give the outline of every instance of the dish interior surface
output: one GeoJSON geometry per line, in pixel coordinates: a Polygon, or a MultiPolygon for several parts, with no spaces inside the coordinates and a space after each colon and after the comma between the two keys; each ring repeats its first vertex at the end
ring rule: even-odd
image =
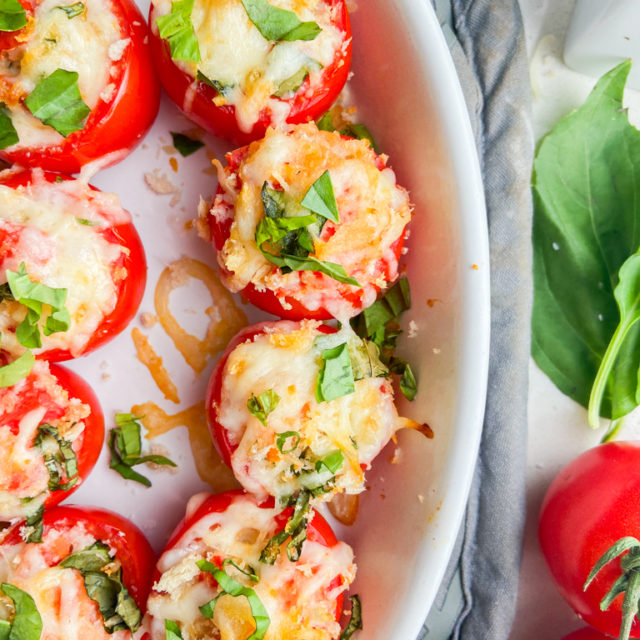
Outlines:
{"type": "MultiPolygon", "coordinates": [[[[359,574],[351,593],[360,593],[363,606],[366,639],[415,638],[435,597],[463,515],[481,431],[486,385],[489,332],[489,305],[487,236],[481,181],[467,115],[449,53],[430,4],[413,0],[361,0],[352,16],[354,35],[354,75],[351,85],[361,120],[367,124],[403,185],[409,189],[415,210],[406,262],[414,303],[403,319],[405,330],[399,355],[409,359],[420,382],[416,402],[401,404],[402,413],[431,427],[435,435],[430,441],[417,432],[401,432],[374,462],[355,526],[336,528],[336,533],[354,547],[359,574]]],[[[140,313],[154,313],[154,289],[160,273],[170,263],[185,255],[215,266],[213,252],[188,225],[196,215],[200,195],[208,197],[215,191],[216,179],[207,154],[222,159],[229,146],[213,137],[206,137],[207,149],[178,160],[177,172],[169,164],[170,131],[187,131],[194,126],[164,96],[159,117],[142,145],[121,164],[97,174],[92,182],[101,189],[116,192],[133,217],[147,251],[148,283],[140,313]],[[155,172],[176,186],[177,192],[161,195],[147,188],[144,174],[155,172]]],[[[161,326],[142,327],[139,316],[129,328],[103,349],[69,365],[93,385],[102,402],[108,429],[113,425],[114,412],[129,412],[132,406],[151,400],[171,415],[202,401],[213,360],[199,377],[185,362],[161,326]],[[164,398],[146,369],[136,358],[130,331],[135,325],[144,332],[178,387],[181,403],[175,405],[164,398]]],[[[178,474],[144,469],[154,484],[150,489],[123,480],[109,468],[106,446],[95,470],[70,502],[108,507],[132,519],[144,530],[157,551],[161,550],[193,494],[211,489],[194,470],[188,430],[181,426],[156,439],[179,466],[178,474]]],[[[188,331],[203,336],[211,301],[201,282],[194,281],[172,293],[172,309],[188,331]]],[[[253,322],[267,317],[246,305],[241,307],[253,322]]]]}

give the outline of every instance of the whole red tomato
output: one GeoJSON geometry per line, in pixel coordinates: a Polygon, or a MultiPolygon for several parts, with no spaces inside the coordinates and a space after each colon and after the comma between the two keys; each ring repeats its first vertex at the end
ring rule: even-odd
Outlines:
{"type": "MultiPolygon", "coordinates": [[[[601,632],[618,637],[622,622],[621,604],[623,595],[616,597],[606,611],[600,611],[600,602],[621,574],[620,561],[616,559],[604,566],[587,589],[582,589],[589,574],[598,561],[613,544],[622,538],[631,536],[640,539],[640,442],[613,442],[595,447],[580,455],[560,472],[549,488],[542,504],[539,526],[540,544],[554,580],[562,595],[581,618],[601,632]]],[[[640,638],[640,624],[636,617],[631,629],[631,638],[640,638]]]]}
{"type": "MultiPolygon", "coordinates": [[[[146,281],[146,260],[142,244],[128,213],[121,209],[122,220],[107,226],[86,226],[102,237],[109,243],[123,248],[117,259],[109,265],[116,289],[116,303],[112,310],[106,313],[98,325],[81,348],[74,350],[67,348],[47,348],[43,342],[43,349],[37,352],[37,357],[51,361],[67,360],[89,352],[103,345],[123,330],[135,315],[142,298],[146,281]]],[[[16,172],[9,173],[0,178],[0,184],[13,189],[30,186],[44,181],[51,185],[72,180],[69,176],[35,170],[21,170],[16,172]]],[[[0,210],[0,269],[4,260],[20,258],[18,253],[25,245],[21,243],[22,235],[27,228],[17,225],[3,226],[3,216],[0,210]]],[[[99,213],[100,203],[90,199],[93,193],[99,194],[99,189],[91,188],[77,199],[83,207],[96,207],[99,213]]]]}
{"type": "MultiPolygon", "coordinates": [[[[152,1],[149,16],[151,36],[150,48],[162,84],[168,95],[187,117],[215,135],[228,139],[237,144],[245,144],[263,136],[268,126],[272,124],[272,116],[268,108],[263,109],[258,120],[250,131],[243,131],[237,122],[235,106],[226,104],[218,106],[214,103],[219,96],[216,89],[182,70],[172,59],[168,42],[160,38],[155,20],[157,12],[152,1]]],[[[345,0],[321,0],[332,9],[332,24],[344,34],[342,40],[344,44],[336,52],[332,63],[322,68],[320,84],[310,91],[309,79],[305,80],[291,97],[282,98],[278,101],[290,104],[290,110],[286,123],[294,124],[316,120],[331,107],[347,81],[350,68],[352,52],[351,26],[345,0]]],[[[242,43],[237,43],[238,49],[242,50],[242,43]]]]}
{"type": "MultiPolygon", "coordinates": [[[[133,0],[109,0],[108,5],[118,29],[121,42],[127,41],[127,45],[119,58],[111,61],[110,90],[103,92],[87,118],[83,128],[70,134],[57,144],[45,144],[38,146],[19,143],[0,151],[0,158],[12,164],[66,173],[76,173],[86,164],[101,158],[101,167],[110,166],[121,160],[136,147],[152,124],[158,112],[160,96],[160,87],[151,58],[148,43],[148,28],[140,11],[133,0]]],[[[22,0],[30,23],[18,32],[0,34],[0,50],[7,51],[27,42],[33,28],[32,21],[37,19],[39,1],[22,0]]],[[[11,87],[11,78],[0,77],[0,83],[11,87]]]]}

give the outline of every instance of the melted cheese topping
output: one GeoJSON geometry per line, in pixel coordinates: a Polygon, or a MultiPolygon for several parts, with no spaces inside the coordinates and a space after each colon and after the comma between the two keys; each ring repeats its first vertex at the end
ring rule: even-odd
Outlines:
{"type": "MultiPolygon", "coordinates": [[[[115,265],[127,249],[117,244],[109,242],[96,231],[130,221],[130,215],[121,208],[116,196],[94,191],[81,181],[67,181],[56,184],[49,183],[35,174],[33,183],[29,187],[13,189],[0,184],[0,238],[5,234],[13,240],[0,258],[0,283],[6,282],[6,269],[17,271],[23,261],[30,278],[52,287],[69,289],[65,305],[71,316],[70,330],[42,337],[43,349],[69,349],[73,355],[79,354],[104,317],[114,309],[117,302],[117,285],[127,275],[125,270],[115,265]]],[[[26,314],[25,306],[15,303],[1,302],[0,307],[0,331],[2,335],[2,349],[17,357],[25,349],[18,343],[14,331],[26,314]]]]}
{"type": "MultiPolygon", "coordinates": [[[[273,323],[266,333],[236,347],[230,355],[224,368],[221,405],[217,408],[218,422],[227,430],[230,442],[238,447],[230,457],[234,474],[245,489],[258,497],[269,495],[280,497],[292,495],[302,488],[310,489],[325,485],[334,475],[328,470],[314,471],[315,462],[339,449],[345,458],[335,477],[335,490],[358,494],[365,487],[362,466],[367,467],[389,440],[399,425],[391,384],[385,377],[364,378],[355,382],[355,392],[327,402],[317,402],[315,390],[320,364],[321,352],[313,343],[320,334],[317,322],[305,321],[298,325],[287,322],[273,323]],[[275,391],[281,400],[267,418],[267,427],[248,411],[247,402],[252,394],[257,396],[269,390],[275,391]],[[301,439],[290,453],[282,453],[276,445],[277,434],[295,430],[301,439]]],[[[345,327],[340,334],[335,335],[336,345],[347,341],[355,335],[345,327]]],[[[296,443],[289,439],[280,449],[287,451],[296,443]]],[[[329,491],[324,498],[332,497],[329,491]]]]}
{"type": "Polygon", "coordinates": [[[54,376],[49,373],[49,367],[46,362],[36,361],[31,373],[12,387],[0,389],[0,450],[2,454],[0,465],[0,521],[12,520],[35,513],[47,497],[49,477],[43,458],[43,451],[33,446],[40,424],[47,423],[55,427],[63,438],[73,444],[76,453],[81,445],[85,425],[83,421],[90,413],[90,408],[76,398],[69,398],[67,391],[60,386],[54,376]],[[15,423],[17,411],[21,414],[17,431],[10,422],[15,423]],[[22,503],[25,498],[30,498],[30,502],[22,503]]]}
{"type": "MultiPolygon", "coordinates": [[[[104,630],[102,617],[97,604],[88,597],[81,573],[74,569],[66,569],[55,566],[70,554],[80,551],[96,542],[95,537],[87,532],[83,524],[79,523],[62,533],[48,527],[41,543],[23,543],[11,546],[6,545],[0,546],[0,581],[10,583],[31,595],[42,618],[43,628],[41,640],[131,640],[131,632],[124,630],[109,634],[104,630]]],[[[10,599],[3,596],[0,600],[0,617],[10,619],[13,613],[10,599]]]]}
{"type": "MultiPolygon", "coordinates": [[[[315,21],[323,30],[312,40],[274,43],[265,39],[249,18],[240,0],[196,0],[191,16],[199,46],[202,60],[199,64],[175,61],[178,66],[195,78],[198,71],[228,88],[223,99],[217,98],[216,103],[234,105],[239,126],[244,131],[250,131],[264,108],[269,110],[272,124],[283,124],[289,114],[291,105],[271,97],[283,83],[304,68],[309,69],[310,81],[308,90],[311,95],[322,83],[322,68],[331,64],[342,47],[346,45],[346,34],[332,25],[333,14],[338,8],[330,8],[324,0],[270,0],[270,4],[295,13],[301,21],[315,21]]],[[[155,19],[170,12],[171,0],[155,1],[152,22],[155,28],[155,19]]]]}
{"type": "Polygon", "coordinates": [[[122,38],[120,25],[111,10],[109,0],[83,0],[86,10],[81,14],[71,18],[59,7],[74,4],[73,0],[45,0],[35,8],[33,20],[28,29],[26,42],[18,48],[3,53],[0,59],[0,91],[11,112],[11,118],[19,137],[19,143],[12,148],[53,145],[58,144],[65,139],[52,128],[43,124],[24,107],[20,100],[28,95],[42,78],[49,75],[58,68],[79,73],[78,86],[83,100],[93,110],[100,100],[111,101],[115,88],[108,89],[116,72],[113,63],[121,58],[130,40],[122,38]]]}
{"type": "Polygon", "coordinates": [[[233,220],[229,237],[218,255],[219,262],[227,274],[226,282],[233,291],[239,291],[251,283],[258,289],[268,289],[280,296],[286,296],[302,300],[308,309],[326,308],[336,317],[353,316],[361,307],[354,308],[344,301],[344,291],[357,291],[362,295],[365,307],[372,304],[380,288],[397,275],[398,264],[392,246],[402,235],[411,217],[411,208],[407,192],[396,184],[395,174],[389,167],[379,168],[380,161],[366,141],[343,139],[339,134],[320,131],[311,123],[297,126],[287,133],[269,129],[265,138],[248,146],[248,154],[235,173],[227,169],[230,178],[238,179],[241,186],[232,196],[235,206],[230,205],[228,197],[216,197],[210,213],[220,221],[225,220],[233,207],[233,220]],[[306,271],[283,274],[262,255],[255,243],[256,226],[265,215],[260,194],[264,182],[279,184],[294,201],[301,202],[309,189],[325,170],[329,170],[340,218],[339,225],[327,221],[319,238],[314,238],[314,256],[320,260],[339,264],[362,285],[362,289],[339,283],[328,276],[306,271]]]}
{"type": "Polygon", "coordinates": [[[175,546],[160,557],[157,567],[163,575],[154,586],[147,604],[149,627],[153,640],[165,640],[164,620],[175,620],[180,626],[184,640],[202,640],[219,636],[223,640],[244,640],[253,630],[253,621],[245,598],[221,597],[213,620],[204,619],[197,608],[217,596],[218,588],[195,566],[198,559],[231,558],[242,568],[252,566],[260,580],[256,584],[229,565],[224,569],[233,579],[253,589],[268,612],[271,621],[264,640],[334,640],[341,632],[335,617],[335,600],[354,580],[353,552],[349,546],[340,542],[329,548],[307,539],[298,562],[289,561],[283,546],[275,564],[270,566],[259,561],[260,552],[278,529],[275,519],[278,509],[259,508],[250,496],[237,496],[225,512],[209,514],[200,520],[184,534],[175,546]]]}

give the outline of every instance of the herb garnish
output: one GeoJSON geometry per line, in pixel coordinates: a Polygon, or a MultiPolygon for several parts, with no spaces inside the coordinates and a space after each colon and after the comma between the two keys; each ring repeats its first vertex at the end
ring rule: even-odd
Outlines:
{"type": "Polygon", "coordinates": [[[18,0],[0,0],[0,31],[7,32],[13,32],[18,30],[27,25],[26,11],[25,10],[18,0]]]}
{"type": "Polygon", "coordinates": [[[294,12],[273,6],[266,0],[241,0],[249,18],[266,40],[274,41],[314,40],[322,30],[317,23],[311,21],[301,22],[294,12]]]}
{"type": "Polygon", "coordinates": [[[234,597],[244,596],[248,600],[255,623],[256,629],[246,640],[262,640],[264,637],[270,625],[270,619],[267,611],[254,590],[244,586],[237,582],[226,573],[223,569],[219,569],[210,562],[204,560],[200,560],[196,563],[200,570],[211,574],[217,582],[222,592],[213,599],[200,607],[200,611],[205,618],[213,618],[215,607],[220,596],[224,594],[228,594],[234,597]]]}
{"type": "Polygon", "coordinates": [[[82,129],[91,110],[83,100],[78,87],[78,73],[59,68],[41,80],[23,102],[29,111],[44,124],[50,126],[66,138],[74,132],[82,129]]]}
{"type": "Polygon", "coordinates": [[[12,362],[4,366],[0,367],[0,388],[5,388],[13,386],[19,381],[29,375],[35,363],[35,358],[31,351],[27,350],[22,355],[12,362]]]}
{"type": "Polygon", "coordinates": [[[315,395],[318,402],[327,402],[355,392],[355,382],[347,342],[335,347],[323,350],[321,354],[322,361],[316,383],[315,395]]]}
{"type": "Polygon", "coordinates": [[[53,491],[67,491],[79,482],[77,458],[71,442],[61,437],[57,428],[50,424],[44,423],[39,425],[37,434],[34,440],[34,446],[41,450],[49,476],[48,490],[53,491]],[[62,478],[65,474],[67,481],[63,483],[62,478]]]}
{"type": "MultiPolygon", "coordinates": [[[[23,537],[26,543],[42,543],[44,506],[43,503],[36,511],[25,518],[25,526],[23,532],[23,537]]],[[[30,499],[26,499],[26,503],[32,500],[30,499]]]]}
{"type": "MultiPolygon", "coordinates": [[[[371,147],[376,153],[380,152],[379,148],[369,129],[363,124],[351,123],[344,126],[339,132],[342,136],[358,139],[366,139],[369,143],[371,147]]],[[[334,127],[332,117],[330,112],[328,111],[316,121],[317,128],[324,131],[332,132],[338,130],[334,127]]]]}
{"type": "Polygon", "coordinates": [[[141,474],[135,471],[132,467],[141,464],[150,462],[155,464],[176,467],[175,463],[166,457],[159,455],[149,455],[141,456],[141,426],[138,422],[139,418],[130,414],[120,413],[115,416],[117,427],[112,428],[109,437],[109,448],[111,453],[110,468],[118,472],[123,478],[133,480],[148,487],[152,486],[151,481],[141,474]]]}
{"type": "Polygon", "coordinates": [[[54,8],[64,11],[66,14],[68,19],[72,19],[84,13],[86,7],[82,2],[78,2],[72,5],[65,5],[57,6],[54,8]]]}
{"type": "Polygon", "coordinates": [[[317,472],[328,471],[333,474],[334,474],[341,468],[344,462],[344,456],[341,450],[338,449],[328,454],[323,458],[317,461],[315,468],[317,472]]]}
{"type": "Polygon", "coordinates": [[[350,618],[347,625],[340,635],[338,640],[349,640],[355,631],[363,629],[361,603],[358,594],[349,597],[352,608],[350,618]]]}
{"type": "Polygon", "coordinates": [[[288,78],[280,82],[277,88],[272,95],[278,98],[282,98],[290,94],[295,94],[304,83],[311,72],[321,69],[322,65],[315,60],[309,59],[307,63],[302,66],[298,71],[288,78]]]}
{"type": "Polygon", "coordinates": [[[172,137],[173,145],[178,152],[184,157],[190,156],[205,145],[202,141],[191,138],[185,134],[177,132],[170,132],[172,137]]]}
{"type": "Polygon", "coordinates": [[[99,540],[81,551],[70,555],[60,563],[59,567],[77,569],[82,574],[86,591],[89,598],[98,604],[105,630],[109,633],[124,629],[128,629],[134,632],[139,628],[142,616],[140,611],[135,601],[131,596],[122,581],[122,569],[113,570],[114,559],[110,555],[108,546],[99,540]]]}
{"type": "Polygon", "coordinates": [[[12,622],[3,621],[2,628],[10,640],[39,640],[41,636],[43,627],[41,617],[33,599],[28,593],[9,583],[2,583],[1,588],[4,594],[13,600],[15,615],[12,622]]]}
{"type": "Polygon", "coordinates": [[[184,640],[180,629],[176,622],[171,620],[165,619],[165,640],[184,640]]]}
{"type": "Polygon", "coordinates": [[[329,171],[325,170],[321,176],[314,182],[308,190],[301,203],[304,207],[319,215],[336,223],[339,223],[339,214],[329,171]]]}
{"type": "Polygon", "coordinates": [[[4,149],[13,145],[19,142],[19,138],[10,116],[9,111],[4,103],[0,103],[0,149],[4,149]]]}
{"type": "Polygon", "coordinates": [[[172,59],[197,63],[201,61],[201,56],[197,39],[191,17],[195,0],[176,0],[171,3],[171,13],[156,18],[156,24],[159,30],[160,37],[168,41],[172,59]]]}
{"type": "Polygon", "coordinates": [[[222,96],[226,98],[229,98],[235,85],[233,84],[228,84],[221,82],[217,80],[208,78],[208,77],[198,69],[197,74],[197,80],[204,83],[213,88],[222,96]]]}
{"type": "Polygon", "coordinates": [[[292,453],[298,446],[301,440],[300,434],[296,431],[286,431],[277,434],[276,439],[276,446],[281,454],[285,454],[292,453]],[[290,438],[292,441],[289,445],[289,447],[285,449],[285,444],[290,438]]]}
{"type": "Polygon", "coordinates": [[[271,389],[269,389],[256,397],[253,393],[247,402],[247,407],[250,413],[254,416],[265,426],[267,426],[267,417],[277,406],[280,400],[279,395],[271,389]]]}

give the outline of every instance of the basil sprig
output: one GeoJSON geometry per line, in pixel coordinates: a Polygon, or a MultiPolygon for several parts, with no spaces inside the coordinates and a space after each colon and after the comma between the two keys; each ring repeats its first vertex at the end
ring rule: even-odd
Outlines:
{"type": "Polygon", "coordinates": [[[165,618],[165,640],[183,640],[183,637],[180,628],[176,622],[165,618]]]}
{"type": "Polygon", "coordinates": [[[156,22],[160,37],[168,41],[172,59],[197,63],[201,61],[201,55],[191,16],[195,0],[176,0],[171,3],[171,10],[169,14],[157,17],[156,22]]]}
{"type": "Polygon", "coordinates": [[[67,491],[79,482],[77,458],[71,442],[61,437],[57,428],[50,424],[44,423],[39,426],[33,446],[41,450],[49,476],[48,490],[53,491],[59,490],[67,491]],[[62,482],[62,476],[66,476],[67,482],[62,482]]]}
{"type": "MultiPolygon", "coordinates": [[[[370,146],[376,153],[380,153],[380,149],[368,128],[364,124],[358,123],[349,123],[339,130],[340,134],[346,137],[357,139],[364,139],[368,141],[370,146]]],[[[330,112],[328,111],[315,122],[319,130],[332,132],[338,130],[334,127],[332,117],[330,112]]]]}
{"type": "Polygon", "coordinates": [[[17,0],[0,0],[0,31],[7,32],[13,32],[18,30],[27,25],[27,20],[25,8],[17,0]]]}
{"type": "Polygon", "coordinates": [[[329,170],[325,170],[321,176],[311,185],[301,202],[302,206],[325,218],[330,220],[337,224],[339,221],[339,214],[329,170]]]}
{"type": "Polygon", "coordinates": [[[348,596],[352,606],[350,618],[345,628],[341,633],[338,640],[349,640],[355,631],[363,629],[361,604],[358,594],[352,596],[348,596]]]}
{"type": "Polygon", "coordinates": [[[191,138],[185,134],[171,131],[173,145],[178,152],[184,157],[190,156],[204,146],[203,142],[199,140],[191,138]]]}
{"type": "Polygon", "coordinates": [[[3,583],[0,587],[5,595],[9,597],[13,601],[15,613],[12,623],[3,620],[0,628],[9,640],[39,640],[41,636],[43,627],[42,620],[33,598],[29,594],[15,586],[9,583],[3,583]]]}
{"type": "Polygon", "coordinates": [[[291,538],[287,546],[287,555],[290,561],[295,562],[300,558],[304,542],[307,536],[307,525],[313,514],[311,510],[310,499],[313,492],[306,490],[300,490],[295,498],[291,498],[294,507],[294,511],[287,521],[283,529],[271,538],[261,552],[260,561],[266,564],[273,565],[277,559],[282,545],[287,539],[291,538]]]}
{"type": "Polygon", "coordinates": [[[142,617],[141,613],[135,601],[129,593],[122,581],[122,569],[106,571],[106,567],[115,561],[110,554],[108,544],[98,541],[81,551],[70,555],[59,564],[60,567],[76,569],[82,574],[87,595],[91,599],[97,603],[102,617],[105,630],[109,633],[124,629],[134,632],[139,628],[142,617]]]}
{"type": "Polygon", "coordinates": [[[239,583],[229,576],[223,569],[219,569],[209,561],[204,560],[200,560],[195,564],[203,571],[212,575],[221,589],[221,593],[213,599],[200,607],[200,611],[205,618],[213,618],[215,607],[220,596],[226,594],[236,597],[244,596],[248,600],[255,623],[256,629],[246,640],[263,640],[270,625],[270,619],[267,611],[254,590],[239,583]]]}
{"type": "Polygon", "coordinates": [[[4,103],[0,103],[0,149],[4,149],[18,143],[19,141],[19,137],[10,117],[9,111],[4,103]]]}
{"type": "Polygon", "coordinates": [[[4,366],[0,367],[0,388],[7,388],[12,386],[22,379],[29,375],[35,363],[35,356],[27,349],[22,355],[12,362],[4,366]]]}
{"type": "Polygon", "coordinates": [[[241,0],[249,18],[266,40],[279,41],[312,40],[322,31],[318,24],[312,21],[302,22],[294,12],[273,6],[266,0],[241,0]]]}
{"type": "Polygon", "coordinates": [[[84,13],[86,7],[82,2],[78,2],[72,5],[66,5],[56,6],[55,9],[63,10],[66,14],[68,19],[72,19],[84,13]]]}
{"type": "Polygon", "coordinates": [[[117,426],[111,429],[109,437],[109,448],[111,453],[110,468],[118,472],[123,478],[136,481],[148,487],[152,486],[151,481],[146,477],[135,471],[132,467],[141,464],[150,462],[155,464],[176,467],[175,463],[166,457],[159,455],[141,455],[141,426],[138,422],[139,418],[130,414],[120,413],[115,416],[117,426]]]}
{"type": "Polygon", "coordinates": [[[29,111],[44,124],[53,128],[64,137],[68,137],[72,133],[82,129],[91,110],[83,100],[78,87],[78,73],[74,71],[68,71],[60,68],[41,80],[23,102],[29,111]]]}
{"type": "Polygon", "coordinates": [[[327,402],[355,392],[355,383],[349,350],[347,343],[343,343],[335,347],[323,350],[321,354],[321,364],[316,383],[315,394],[318,402],[327,402]]]}
{"type": "Polygon", "coordinates": [[[277,406],[280,400],[279,396],[274,390],[270,389],[257,396],[252,393],[247,403],[247,407],[250,413],[256,417],[264,426],[267,426],[267,417],[277,406]]]}

